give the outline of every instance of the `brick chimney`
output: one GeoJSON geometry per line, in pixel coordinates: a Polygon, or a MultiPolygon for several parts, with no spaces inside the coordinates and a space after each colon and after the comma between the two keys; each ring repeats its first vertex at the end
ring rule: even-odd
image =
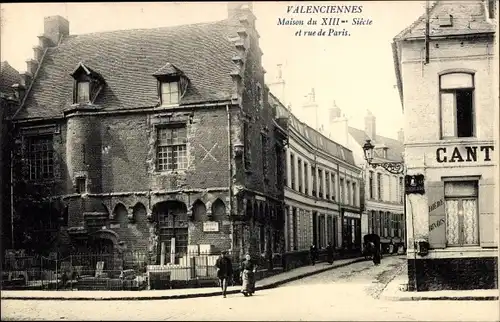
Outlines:
{"type": "Polygon", "coordinates": [[[338,143],[348,148],[349,140],[349,136],[348,121],[346,117],[342,114],[342,110],[337,106],[334,100],[332,107],[329,108],[329,132],[328,137],[338,143]]]}
{"type": "Polygon", "coordinates": [[[402,127],[398,132],[397,135],[398,133],[398,140],[402,143],[404,143],[404,132],[402,127]]]}
{"type": "Polygon", "coordinates": [[[270,83],[268,85],[269,88],[272,93],[278,98],[281,103],[285,105],[286,104],[285,89],[285,82],[282,76],[282,65],[278,63],[277,68],[277,75],[275,79],[270,83]]]}
{"type": "Polygon", "coordinates": [[[253,7],[251,2],[235,1],[230,1],[232,2],[228,2],[227,6],[228,12],[228,18],[231,19],[240,19],[245,17],[249,14],[253,15],[252,10],[253,12],[253,7]]]}
{"type": "Polygon", "coordinates": [[[47,45],[52,46],[57,46],[61,38],[69,35],[69,22],[64,18],[58,15],[54,16],[44,17],[44,32],[43,36],[50,41],[47,45]]]}
{"type": "Polygon", "coordinates": [[[333,104],[333,105],[329,110],[329,115],[330,121],[334,121],[336,119],[341,117],[342,116],[341,113],[342,112],[340,108],[337,106],[335,100],[333,104]]]}
{"type": "Polygon", "coordinates": [[[376,141],[376,119],[374,115],[368,109],[367,114],[365,117],[365,132],[368,137],[373,141],[376,141]]]}

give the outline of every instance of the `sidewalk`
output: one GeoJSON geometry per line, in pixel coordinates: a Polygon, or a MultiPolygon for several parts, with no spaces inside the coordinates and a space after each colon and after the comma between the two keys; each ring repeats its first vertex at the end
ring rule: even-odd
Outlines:
{"type": "MultiPolygon", "coordinates": [[[[152,300],[177,299],[216,296],[221,296],[221,289],[217,287],[201,288],[180,289],[158,290],[128,291],[22,291],[1,290],[1,299],[34,300],[152,300]]],[[[276,287],[280,285],[339,267],[341,267],[365,260],[364,258],[350,258],[352,259],[336,260],[333,265],[321,262],[313,266],[305,266],[262,279],[256,282],[256,290],[262,290],[276,287]]],[[[236,294],[240,292],[241,286],[232,286],[227,288],[227,294],[236,294]]]]}
{"type": "Polygon", "coordinates": [[[473,301],[498,300],[499,291],[498,289],[484,290],[447,290],[433,291],[415,292],[405,291],[405,288],[408,283],[408,278],[403,270],[403,272],[391,281],[385,288],[380,297],[382,299],[393,301],[410,301],[433,300],[462,300],[473,301]]]}

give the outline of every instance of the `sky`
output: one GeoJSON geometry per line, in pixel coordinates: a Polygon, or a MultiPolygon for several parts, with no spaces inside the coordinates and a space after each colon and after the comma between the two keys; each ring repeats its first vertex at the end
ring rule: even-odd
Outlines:
{"type": "MultiPolygon", "coordinates": [[[[293,113],[302,120],[307,121],[308,115],[301,109],[313,87],[315,92],[319,118],[326,121],[329,109],[335,102],[349,120],[349,125],[364,130],[364,117],[369,109],[377,118],[377,134],[389,137],[396,138],[403,121],[401,104],[396,84],[391,45],[392,39],[425,12],[425,1],[408,1],[381,1],[283,2],[252,2],[263,53],[263,65],[266,71],[266,83],[273,82],[278,72],[278,64],[282,65],[282,76],[286,84],[284,104],[291,104],[293,113]],[[372,19],[371,25],[349,26],[344,28],[350,33],[350,37],[306,36],[295,36],[299,29],[311,31],[332,28],[320,26],[323,17],[337,17],[351,21],[355,18],[372,19]],[[287,13],[287,7],[299,5],[363,6],[361,14],[297,14],[287,13]],[[280,18],[302,20],[306,23],[311,18],[319,22],[316,26],[277,25],[280,18]]],[[[33,58],[33,47],[38,44],[37,36],[43,33],[43,17],[61,15],[70,21],[70,34],[79,34],[126,29],[159,27],[221,20],[227,18],[227,7],[225,2],[161,2],[121,3],[17,3],[1,4],[1,61],[6,61],[21,72],[26,70],[26,60],[33,58]]],[[[341,31],[344,27],[333,27],[341,31]]]]}

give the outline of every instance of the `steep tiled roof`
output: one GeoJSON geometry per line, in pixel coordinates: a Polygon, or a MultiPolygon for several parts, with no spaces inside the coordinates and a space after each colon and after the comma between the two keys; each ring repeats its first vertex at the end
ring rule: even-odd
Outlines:
{"type": "Polygon", "coordinates": [[[235,66],[231,58],[237,54],[236,46],[229,39],[237,37],[237,30],[242,27],[229,20],[215,22],[150,29],[128,30],[77,35],[66,37],[59,46],[48,50],[23,109],[18,114],[17,118],[40,117],[51,117],[61,115],[62,111],[72,103],[73,80],[70,74],[81,62],[105,78],[106,85],[95,102],[97,105],[102,104],[103,108],[118,109],[127,109],[156,106],[158,100],[156,78],[152,75],[168,63],[180,68],[190,81],[190,85],[180,104],[227,100],[231,99],[233,85],[230,73],[235,66]]]}
{"type": "MultiPolygon", "coordinates": [[[[430,18],[429,23],[430,36],[446,36],[495,32],[495,26],[486,20],[487,14],[483,0],[467,0],[465,1],[435,1],[433,5],[429,8],[429,14],[430,18]],[[453,25],[450,27],[440,27],[439,17],[443,15],[453,15],[453,25]]],[[[411,38],[425,37],[425,21],[426,13],[424,12],[416,21],[406,28],[395,37],[395,40],[401,40],[411,38]]]]}
{"type": "Polygon", "coordinates": [[[333,141],[301,121],[287,109],[283,106],[275,96],[270,93],[268,100],[270,104],[276,106],[276,114],[278,118],[283,117],[288,119],[289,128],[293,128],[297,132],[306,140],[318,149],[350,164],[355,165],[354,157],[352,151],[333,141]]]}
{"type": "MultiPolygon", "coordinates": [[[[402,155],[404,151],[404,144],[400,141],[382,136],[376,135],[375,140],[372,140],[372,144],[377,147],[381,147],[384,146],[388,148],[387,153],[387,159],[389,160],[401,162],[403,159],[402,155]]],[[[359,145],[363,146],[370,137],[362,130],[351,127],[348,128],[349,133],[359,145]]]]}
{"type": "Polygon", "coordinates": [[[0,63],[0,92],[4,95],[9,96],[13,94],[12,84],[20,83],[20,75],[17,70],[12,67],[9,63],[5,61],[0,63]]]}

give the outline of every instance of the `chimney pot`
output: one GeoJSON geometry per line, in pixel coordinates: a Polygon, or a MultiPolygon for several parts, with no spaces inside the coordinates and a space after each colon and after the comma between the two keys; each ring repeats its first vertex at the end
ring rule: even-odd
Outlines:
{"type": "Polygon", "coordinates": [[[35,75],[36,71],[38,67],[38,61],[34,60],[35,59],[31,59],[26,61],[27,65],[27,73],[28,71],[31,75],[35,75]]]}
{"type": "Polygon", "coordinates": [[[398,140],[403,143],[404,143],[404,130],[401,128],[398,132],[398,140]]]}
{"type": "Polygon", "coordinates": [[[54,16],[44,17],[44,36],[50,40],[50,46],[57,46],[61,38],[69,35],[69,22],[64,18],[58,15],[54,16]]]}
{"type": "Polygon", "coordinates": [[[44,52],[44,50],[43,48],[39,46],[35,46],[34,48],[33,46],[34,55],[34,59],[39,62],[41,62],[42,57],[44,52]]]}
{"type": "Polygon", "coordinates": [[[50,47],[50,41],[47,37],[43,35],[40,35],[38,36],[39,40],[39,47],[43,48],[44,49],[50,47]]]}
{"type": "Polygon", "coordinates": [[[24,88],[28,88],[31,83],[32,77],[32,75],[27,71],[23,73],[20,73],[20,81],[21,79],[20,85],[24,87],[24,88]]]}
{"type": "Polygon", "coordinates": [[[375,116],[370,112],[372,111],[367,111],[367,115],[365,117],[365,132],[368,137],[373,141],[376,142],[376,120],[375,116]]]}

